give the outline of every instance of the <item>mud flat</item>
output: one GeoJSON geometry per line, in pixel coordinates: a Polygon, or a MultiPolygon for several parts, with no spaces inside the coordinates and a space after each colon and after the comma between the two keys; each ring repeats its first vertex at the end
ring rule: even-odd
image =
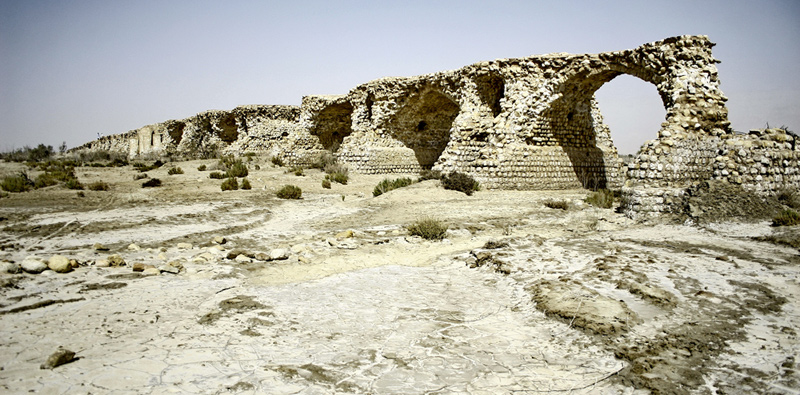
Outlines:
{"type": "MultiPolygon", "coordinates": [[[[105,179],[110,191],[84,191],[84,196],[57,186],[0,198],[0,259],[9,273],[0,274],[0,390],[6,393],[232,393],[317,394],[472,393],[677,394],[746,393],[799,394],[800,253],[796,248],[768,241],[797,239],[797,228],[772,228],[768,222],[675,223],[666,220],[637,223],[613,211],[595,208],[583,203],[586,191],[481,191],[472,196],[442,189],[436,181],[426,181],[372,198],[371,190],[384,176],[352,176],[348,185],[319,186],[325,174],[311,169],[299,178],[263,161],[248,177],[254,190],[221,192],[217,181],[194,168],[214,161],[179,162],[186,174],[166,175],[167,167],[147,173],[165,182],[161,188],[143,189],[132,168],[77,168],[82,183],[105,179]],[[405,226],[424,215],[436,217],[450,226],[444,241],[428,241],[408,235],[405,226]],[[47,263],[53,255],[68,259],[70,272],[33,271],[36,261],[47,263]],[[278,200],[273,192],[287,183],[303,188],[303,200],[278,200]],[[76,354],[54,366],[45,363],[60,347],[76,354]],[[569,202],[569,210],[548,209],[543,203],[555,199],[569,202]]],[[[18,171],[14,164],[0,164],[6,172],[18,171]]]]}

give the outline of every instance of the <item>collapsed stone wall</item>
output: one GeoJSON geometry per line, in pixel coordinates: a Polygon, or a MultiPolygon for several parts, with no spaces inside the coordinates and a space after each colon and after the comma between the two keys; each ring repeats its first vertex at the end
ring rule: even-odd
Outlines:
{"type": "Polygon", "coordinates": [[[130,157],[160,153],[194,155],[216,152],[236,154],[251,151],[277,156],[290,165],[310,165],[323,151],[329,151],[356,173],[418,172],[425,169],[472,174],[485,188],[523,189],[622,188],[631,211],[643,213],[676,211],[684,190],[712,178],[738,184],[760,194],[798,185],[796,139],[771,131],[741,136],[730,130],[725,103],[727,99],[721,91],[712,44],[706,36],[680,36],[642,45],[638,48],[597,54],[553,54],[481,62],[458,69],[419,76],[383,78],[357,86],[345,95],[304,97],[301,106],[246,106],[227,111],[210,111],[182,120],[164,122],[89,143],[84,148],[127,152],[130,157]],[[623,73],[654,84],[667,113],[656,138],[646,143],[629,164],[623,166],[595,100],[595,91],[623,73]]]}

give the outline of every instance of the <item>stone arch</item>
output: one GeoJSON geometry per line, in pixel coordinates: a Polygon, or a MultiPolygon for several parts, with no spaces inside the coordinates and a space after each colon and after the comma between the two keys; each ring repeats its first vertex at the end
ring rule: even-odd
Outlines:
{"type": "Polygon", "coordinates": [[[388,126],[388,131],[391,136],[412,150],[421,168],[429,169],[436,163],[449,142],[451,129],[454,121],[460,111],[460,107],[452,98],[435,88],[425,87],[417,93],[410,96],[407,102],[397,113],[388,126]]]}
{"type": "Polygon", "coordinates": [[[503,77],[496,73],[490,73],[486,74],[482,74],[475,78],[479,97],[484,105],[486,105],[491,111],[493,117],[497,117],[501,112],[501,99],[503,99],[505,94],[505,81],[503,77]]]}
{"type": "Polygon", "coordinates": [[[352,133],[352,115],[354,108],[350,102],[343,102],[330,105],[321,110],[316,119],[316,126],[311,130],[311,134],[317,136],[324,149],[336,152],[343,142],[344,138],[348,136],[352,133]]]}
{"type": "Polygon", "coordinates": [[[235,115],[231,113],[226,114],[219,120],[217,133],[219,138],[223,141],[229,144],[235,142],[238,138],[238,127],[236,121],[235,115]]]}

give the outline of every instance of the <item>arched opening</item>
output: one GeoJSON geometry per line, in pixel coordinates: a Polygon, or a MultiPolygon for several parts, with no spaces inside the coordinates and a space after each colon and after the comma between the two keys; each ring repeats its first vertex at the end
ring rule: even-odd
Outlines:
{"type": "Polygon", "coordinates": [[[236,122],[235,116],[232,114],[227,114],[219,121],[218,128],[219,126],[218,134],[219,138],[223,141],[227,143],[232,143],[238,139],[238,128],[236,122]]]}
{"type": "Polygon", "coordinates": [[[452,124],[461,109],[456,102],[441,92],[432,88],[427,88],[409,98],[407,103],[397,114],[395,118],[389,125],[389,131],[392,136],[414,151],[415,156],[420,166],[424,169],[429,169],[435,164],[450,140],[450,132],[452,124]]]}
{"type": "Polygon", "coordinates": [[[657,90],[654,85],[633,76],[622,74],[604,85],[596,91],[595,98],[601,111],[603,123],[608,126],[620,156],[628,156],[636,154],[641,146],[647,141],[657,138],[657,133],[666,117],[666,111],[657,90]]]}
{"type": "Polygon", "coordinates": [[[489,107],[492,112],[492,116],[495,117],[501,113],[501,100],[504,96],[505,90],[505,81],[500,75],[493,73],[481,75],[476,78],[476,82],[479,96],[482,102],[489,107]]]}
{"type": "Polygon", "coordinates": [[[319,138],[320,142],[325,149],[333,152],[337,151],[343,142],[344,138],[352,133],[352,120],[353,106],[348,102],[343,102],[326,107],[320,111],[316,119],[316,127],[310,132],[319,138]]]}
{"type": "Polygon", "coordinates": [[[169,121],[167,125],[167,130],[173,144],[178,145],[181,141],[183,136],[183,132],[186,125],[184,122],[178,121],[169,121]]]}

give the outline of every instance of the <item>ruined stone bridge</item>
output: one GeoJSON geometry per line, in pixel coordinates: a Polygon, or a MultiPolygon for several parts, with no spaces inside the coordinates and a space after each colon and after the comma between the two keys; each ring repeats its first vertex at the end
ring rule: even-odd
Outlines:
{"type": "MultiPolygon", "coordinates": [[[[229,111],[208,111],[183,120],[168,121],[87,143],[81,149],[103,149],[127,153],[131,157],[155,154],[194,155],[217,151],[232,153],[262,152],[277,156],[290,165],[309,165],[322,151],[331,151],[355,173],[416,172],[431,168],[445,172],[458,171],[473,175],[484,187],[514,189],[553,189],[583,187],[683,188],[708,179],[724,179],[764,193],[800,184],[795,136],[776,129],[741,136],[731,131],[712,48],[714,44],[705,36],[679,36],[621,51],[579,55],[563,53],[481,62],[455,70],[404,78],[384,78],[359,85],[343,96],[304,96],[301,106],[242,106],[229,111]],[[630,164],[623,166],[593,95],[598,89],[622,73],[631,75],[655,85],[667,114],[655,139],[645,144],[630,164]]],[[[664,211],[664,207],[651,207],[647,210],[664,211]]]]}

